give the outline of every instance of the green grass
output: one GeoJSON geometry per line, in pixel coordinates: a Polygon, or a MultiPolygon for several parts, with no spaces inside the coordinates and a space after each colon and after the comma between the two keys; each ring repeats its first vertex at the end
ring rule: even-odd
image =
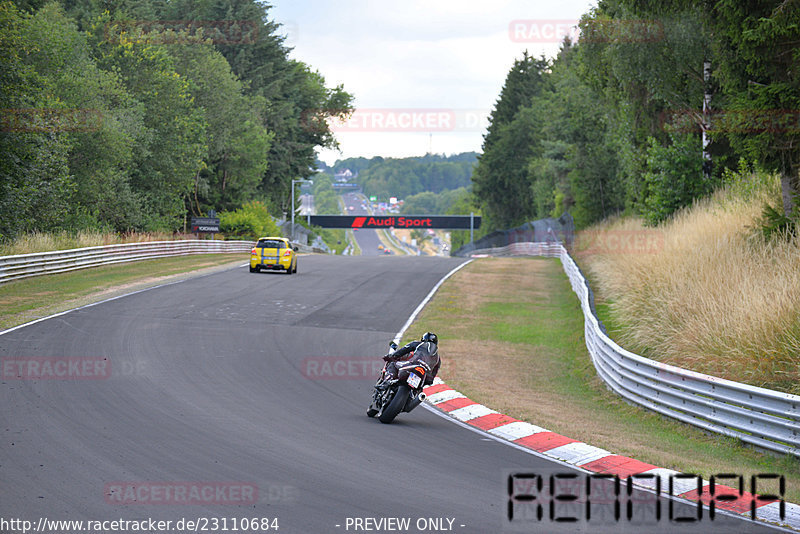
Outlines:
{"type": "Polygon", "coordinates": [[[248,254],[211,254],[174,257],[105,266],[58,274],[46,275],[15,281],[0,285],[0,329],[6,329],[45,316],[113,296],[122,290],[132,290],[162,283],[168,279],[189,272],[228,264],[245,263],[250,259],[248,254]]]}
{"type": "Polygon", "coordinates": [[[506,342],[513,343],[531,344],[561,349],[568,348],[569,339],[563,337],[563,324],[570,319],[569,311],[561,307],[542,306],[529,303],[512,303],[496,302],[487,304],[481,307],[481,313],[493,316],[491,324],[495,339],[506,342]],[[536,316],[535,322],[529,319],[536,316]]]}
{"type": "Polygon", "coordinates": [[[328,246],[334,254],[340,255],[347,246],[347,235],[345,229],[335,229],[314,227],[313,229],[317,234],[321,236],[323,240],[328,246]]]}
{"type": "Polygon", "coordinates": [[[56,233],[34,232],[17,236],[13,241],[0,242],[0,256],[34,253],[124,243],[131,243],[151,241],[170,241],[176,239],[171,232],[132,233],[123,235],[110,232],[104,232],[88,230],[76,232],[60,232],[56,233]]]}
{"type": "Polygon", "coordinates": [[[379,238],[384,246],[384,247],[388,248],[396,255],[405,255],[409,254],[405,250],[394,245],[394,241],[389,235],[389,231],[385,229],[378,229],[378,234],[379,238]]]}
{"type": "Polygon", "coordinates": [[[761,230],[765,205],[773,205],[780,200],[780,178],[776,175],[745,173],[728,182],[727,186],[681,210],[657,227],[646,227],[641,219],[635,216],[613,217],[581,232],[576,237],[573,257],[590,276],[592,288],[602,297],[613,298],[610,317],[601,307],[600,316],[611,325],[612,335],[631,351],[665,363],[730,380],[798,395],[800,389],[800,238],[788,235],[778,239],[765,239],[761,230]],[[650,244],[645,249],[622,246],[622,235],[635,236],[650,244]],[[620,328],[614,328],[613,320],[616,316],[620,328]]]}
{"type": "Polygon", "coordinates": [[[363,253],[355,237],[353,230],[347,230],[347,238],[352,248],[351,256],[359,256],[363,253]]]}
{"type": "Polygon", "coordinates": [[[606,330],[607,335],[616,341],[623,330],[624,326],[613,313],[612,308],[613,302],[606,299],[602,301],[595,299],[595,308],[598,318],[602,323],[606,330]]]}
{"type": "MultiPolygon", "coordinates": [[[[800,503],[800,460],[791,456],[759,451],[734,439],[712,434],[627,403],[619,396],[609,391],[597,375],[585,345],[583,334],[584,323],[582,311],[558,259],[479,259],[447,281],[409,329],[410,334],[429,330],[438,332],[443,357],[442,378],[452,386],[476,401],[501,412],[596,446],[658,466],[701,475],[705,478],[722,473],[758,474],[775,473],[787,476],[787,500],[800,503]],[[473,371],[476,357],[488,360],[490,369],[506,370],[506,387],[474,378],[485,374],[473,371]],[[508,279],[527,271],[531,271],[521,287],[508,279]],[[497,275],[494,283],[484,277],[493,273],[497,275]],[[487,344],[501,349],[481,351],[487,344]],[[476,282],[480,282],[481,290],[476,292],[476,282]],[[453,347],[470,347],[453,351],[453,347]]],[[[611,320],[605,323],[612,333],[618,326],[611,320]]],[[[602,317],[607,313],[607,303],[602,303],[599,312],[602,317]]]]}

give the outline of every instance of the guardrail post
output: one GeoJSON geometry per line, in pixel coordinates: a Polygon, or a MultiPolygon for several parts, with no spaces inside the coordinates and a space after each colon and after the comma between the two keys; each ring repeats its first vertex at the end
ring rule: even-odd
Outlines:
{"type": "Polygon", "coordinates": [[[470,212],[470,243],[474,243],[474,212],[470,212]]]}

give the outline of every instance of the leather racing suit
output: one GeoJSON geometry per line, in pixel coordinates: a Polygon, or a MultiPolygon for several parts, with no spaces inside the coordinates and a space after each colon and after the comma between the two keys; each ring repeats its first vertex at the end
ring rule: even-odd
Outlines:
{"type": "Polygon", "coordinates": [[[425,384],[430,386],[437,374],[441,364],[441,359],[438,353],[438,346],[432,342],[413,341],[383,358],[389,362],[386,368],[386,379],[396,379],[405,367],[412,367],[419,362],[423,362],[427,364],[431,371],[425,375],[425,384]]]}

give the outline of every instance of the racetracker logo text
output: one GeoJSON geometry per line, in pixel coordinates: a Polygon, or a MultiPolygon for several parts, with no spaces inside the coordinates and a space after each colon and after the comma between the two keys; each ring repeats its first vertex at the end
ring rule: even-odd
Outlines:
{"type": "Polygon", "coordinates": [[[594,43],[639,43],[660,41],[664,39],[664,32],[663,25],[658,21],[625,19],[589,20],[581,27],[578,20],[538,19],[529,20],[514,20],[509,23],[509,37],[512,42],[551,43],[562,43],[567,37],[571,42],[594,43]]]}
{"type": "Polygon", "coordinates": [[[245,505],[257,503],[258,497],[258,488],[255,484],[243,482],[113,482],[105,485],[104,489],[105,501],[110,504],[123,505],[204,505],[210,504],[221,505],[245,505]]]}
{"type": "Polygon", "coordinates": [[[197,44],[203,45],[208,40],[217,45],[249,45],[257,42],[260,25],[257,21],[243,20],[138,20],[134,21],[116,21],[105,25],[105,41],[116,44],[135,42],[143,39],[149,45],[174,45],[197,44]]]}
{"type": "Polygon", "coordinates": [[[384,363],[381,359],[376,357],[368,358],[340,357],[311,357],[302,360],[301,369],[303,376],[311,380],[340,380],[369,378],[374,380],[380,373],[384,363]]]}
{"type": "Polygon", "coordinates": [[[14,133],[49,133],[72,132],[95,132],[100,130],[103,124],[103,116],[99,110],[93,109],[22,108],[14,108],[12,109],[0,109],[0,131],[14,133]]]}
{"type": "Polygon", "coordinates": [[[2,369],[2,379],[7,380],[79,380],[108,379],[111,375],[111,362],[105,357],[70,357],[66,358],[46,357],[14,357],[0,359],[0,365],[2,369]]]}
{"type": "Polygon", "coordinates": [[[684,133],[699,133],[704,129],[713,134],[717,133],[758,134],[762,133],[781,134],[800,134],[800,110],[784,109],[764,109],[710,110],[704,115],[700,110],[686,109],[684,110],[668,110],[660,113],[660,122],[663,129],[668,132],[672,131],[684,133]]]}
{"type": "Polygon", "coordinates": [[[451,109],[356,109],[350,117],[344,121],[333,119],[330,124],[331,131],[336,132],[356,131],[365,132],[447,132],[455,130],[457,126],[455,111],[451,109]]]}
{"type": "Polygon", "coordinates": [[[662,251],[664,247],[664,233],[657,230],[643,229],[641,230],[601,230],[580,232],[576,237],[573,249],[579,254],[655,254],[662,251]]]}

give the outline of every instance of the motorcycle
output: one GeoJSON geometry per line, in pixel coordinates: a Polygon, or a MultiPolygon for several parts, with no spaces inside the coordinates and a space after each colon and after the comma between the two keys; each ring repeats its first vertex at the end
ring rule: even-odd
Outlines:
{"type": "MultiPolygon", "coordinates": [[[[425,400],[426,396],[423,390],[426,376],[431,373],[431,367],[424,361],[411,361],[407,362],[398,362],[398,373],[396,378],[392,379],[387,377],[387,366],[389,362],[385,364],[374,387],[373,400],[367,411],[367,417],[377,416],[382,423],[389,424],[402,412],[410,412],[425,400]]],[[[397,343],[391,342],[389,346],[391,350],[397,350],[397,343]]]]}

